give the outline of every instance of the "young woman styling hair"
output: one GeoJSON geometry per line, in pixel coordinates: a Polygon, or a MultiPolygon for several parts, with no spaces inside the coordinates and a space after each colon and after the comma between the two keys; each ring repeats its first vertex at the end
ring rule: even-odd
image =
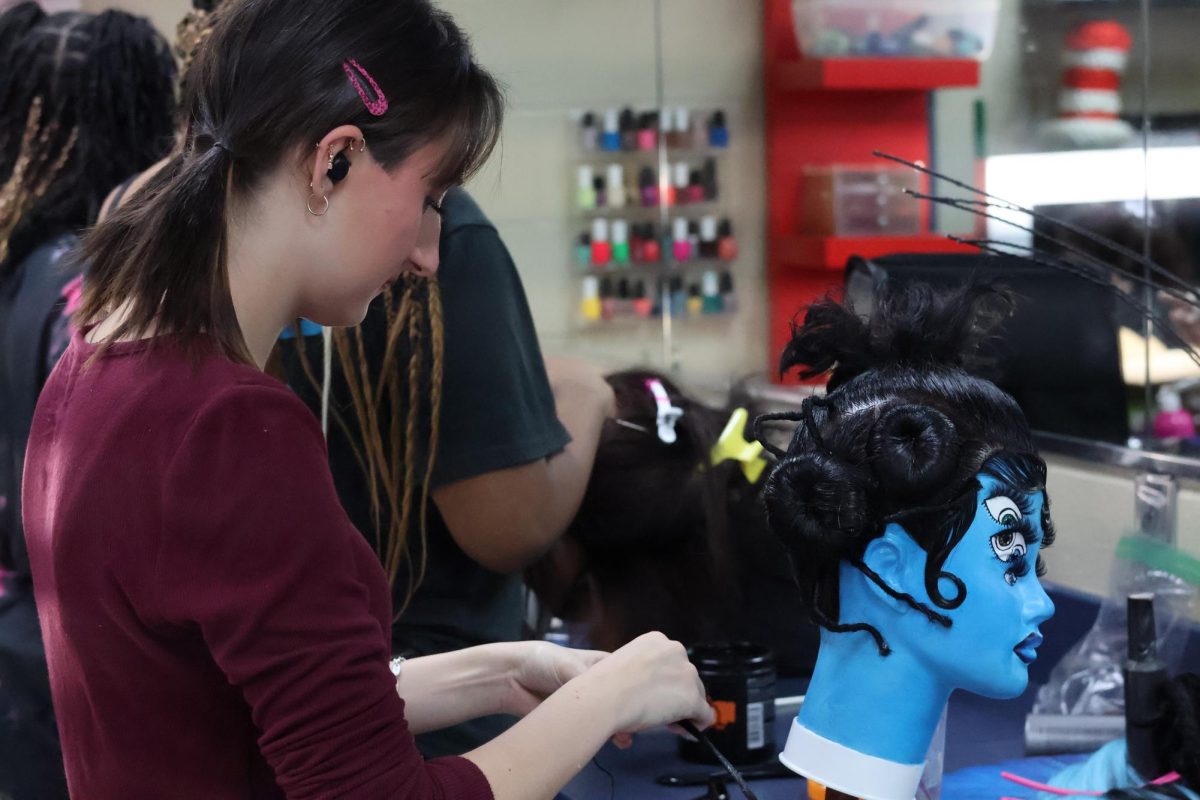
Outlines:
{"type": "Polygon", "coordinates": [[[423,0],[239,0],[223,7],[185,82],[186,136],[176,155],[90,235],[85,252],[91,264],[78,334],[42,396],[31,439],[25,496],[30,549],[72,794],[89,797],[542,797],[554,794],[609,736],[688,718],[710,721],[701,686],[681,647],[651,634],[612,655],[565,653],[537,644],[484,648],[406,662],[397,681],[388,669],[391,598],[379,561],[338,505],[316,420],[289,390],[260,372],[281,330],[300,316],[328,326],[358,324],[373,297],[397,279],[436,272],[440,197],[486,158],[499,131],[500,97],[451,19],[423,0]],[[422,762],[410,733],[501,710],[530,713],[518,726],[462,758],[422,762]]]}

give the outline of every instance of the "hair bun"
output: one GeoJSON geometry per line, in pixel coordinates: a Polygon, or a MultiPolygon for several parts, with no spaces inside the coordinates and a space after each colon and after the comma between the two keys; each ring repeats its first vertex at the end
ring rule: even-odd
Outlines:
{"type": "Polygon", "coordinates": [[[959,444],[955,425],[945,414],[927,405],[906,404],[889,408],[871,428],[868,453],[885,496],[891,499],[905,499],[925,494],[950,478],[958,462],[959,444]]]}
{"type": "Polygon", "coordinates": [[[832,392],[865,372],[896,365],[927,369],[938,367],[970,368],[978,365],[978,347],[1012,311],[1013,301],[1010,291],[989,283],[974,283],[948,290],[938,290],[926,284],[917,283],[902,285],[885,284],[878,294],[876,305],[869,319],[859,316],[849,303],[840,303],[828,297],[809,306],[802,324],[793,321],[792,335],[780,360],[780,374],[799,366],[801,377],[806,379],[830,373],[827,390],[832,392]]]}
{"type": "Polygon", "coordinates": [[[827,454],[809,453],[785,459],[773,469],[766,483],[763,495],[768,525],[790,550],[807,558],[837,559],[852,556],[872,517],[869,495],[869,478],[861,468],[852,467],[827,454]]]}

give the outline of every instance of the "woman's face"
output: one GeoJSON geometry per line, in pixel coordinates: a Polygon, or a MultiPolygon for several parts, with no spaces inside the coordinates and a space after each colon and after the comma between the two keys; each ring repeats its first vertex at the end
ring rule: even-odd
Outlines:
{"type": "Polygon", "coordinates": [[[351,140],[343,140],[337,148],[351,161],[345,179],[335,184],[328,181],[309,198],[313,211],[322,211],[327,196],[330,206],[322,216],[312,216],[306,222],[317,231],[314,250],[304,257],[310,262],[302,295],[300,316],[331,326],[352,326],[361,322],[372,299],[403,274],[410,273],[432,278],[438,269],[441,220],[438,210],[447,187],[434,186],[430,178],[444,154],[444,146],[438,142],[421,147],[395,168],[387,171],[372,158],[369,141],[365,153],[351,140]]]}
{"type": "MultiPolygon", "coordinates": [[[[1044,491],[1024,492],[986,473],[980,473],[975,516],[967,532],[945,562],[943,570],[960,578],[967,588],[966,599],[959,608],[946,612],[954,624],[928,639],[921,656],[953,686],[987,697],[1008,698],[1019,696],[1027,687],[1029,666],[1036,658],[1041,639],[1039,626],[1053,615],[1055,607],[1043,588],[1035,570],[1043,536],[1042,512],[1045,501],[1044,491]]],[[[957,591],[950,581],[943,579],[939,586],[944,596],[953,598],[957,591]]]]}

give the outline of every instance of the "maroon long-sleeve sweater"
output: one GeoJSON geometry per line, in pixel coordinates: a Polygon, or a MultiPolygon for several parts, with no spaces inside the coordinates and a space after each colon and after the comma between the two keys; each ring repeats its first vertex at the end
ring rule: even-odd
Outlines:
{"type": "Polygon", "coordinates": [[[214,355],[195,364],[169,339],[115,345],[93,364],[84,365],[96,349],[77,334],[40,397],[27,453],[24,489],[25,527],[71,794],[89,800],[144,798],[308,798],[492,800],[491,790],[477,767],[462,758],[423,762],[410,735],[388,666],[391,596],[379,560],[348,520],[335,493],[319,428],[307,408],[276,380],[214,355]]]}

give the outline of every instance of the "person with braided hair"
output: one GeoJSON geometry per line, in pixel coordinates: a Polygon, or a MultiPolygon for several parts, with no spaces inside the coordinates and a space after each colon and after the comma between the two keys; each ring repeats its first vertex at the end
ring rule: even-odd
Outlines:
{"type": "Polygon", "coordinates": [[[65,797],[66,789],[21,520],[21,480],[26,444],[37,396],[68,341],[68,306],[77,289],[72,259],[79,232],[94,221],[106,193],[130,172],[146,168],[169,150],[173,128],[175,67],[166,43],[146,19],[115,11],[93,14],[70,12],[47,15],[34,3],[25,1],[0,14],[0,796],[50,798],[65,797]]]}
{"type": "MultiPolygon", "coordinates": [[[[525,604],[520,571],[547,551],[565,530],[582,500],[605,420],[613,414],[613,392],[597,371],[584,363],[560,359],[544,362],[518,269],[494,225],[465,190],[454,187],[444,199],[437,279],[411,279],[397,283],[374,302],[361,326],[333,330],[328,417],[329,462],[344,507],[381,558],[394,590],[393,651],[408,658],[522,639],[525,604]]],[[[288,384],[319,415],[323,409],[322,338],[306,324],[309,335],[289,336],[280,342],[281,361],[288,384]]],[[[417,741],[426,756],[462,754],[494,737],[512,724],[513,717],[490,717],[422,735],[417,741]]]]}
{"type": "Polygon", "coordinates": [[[1044,463],[1038,456],[1029,427],[1015,400],[972,372],[975,347],[1012,301],[1002,289],[978,285],[941,293],[921,284],[883,292],[869,320],[831,299],[811,306],[781,358],[783,372],[799,366],[804,378],[831,372],[826,395],[807,399],[800,412],[763,416],[757,425],[784,419],[798,423],[787,450],[770,446],[779,458],[763,492],[768,524],[789,550],[808,613],[822,629],[817,662],[804,706],[794,723],[781,759],[795,771],[851,797],[912,800],[932,737],[951,693],[959,688],[991,698],[1013,698],[1025,691],[1041,637],[1038,627],[1055,609],[1040,583],[1040,551],[1054,541],[1044,463]]]}

